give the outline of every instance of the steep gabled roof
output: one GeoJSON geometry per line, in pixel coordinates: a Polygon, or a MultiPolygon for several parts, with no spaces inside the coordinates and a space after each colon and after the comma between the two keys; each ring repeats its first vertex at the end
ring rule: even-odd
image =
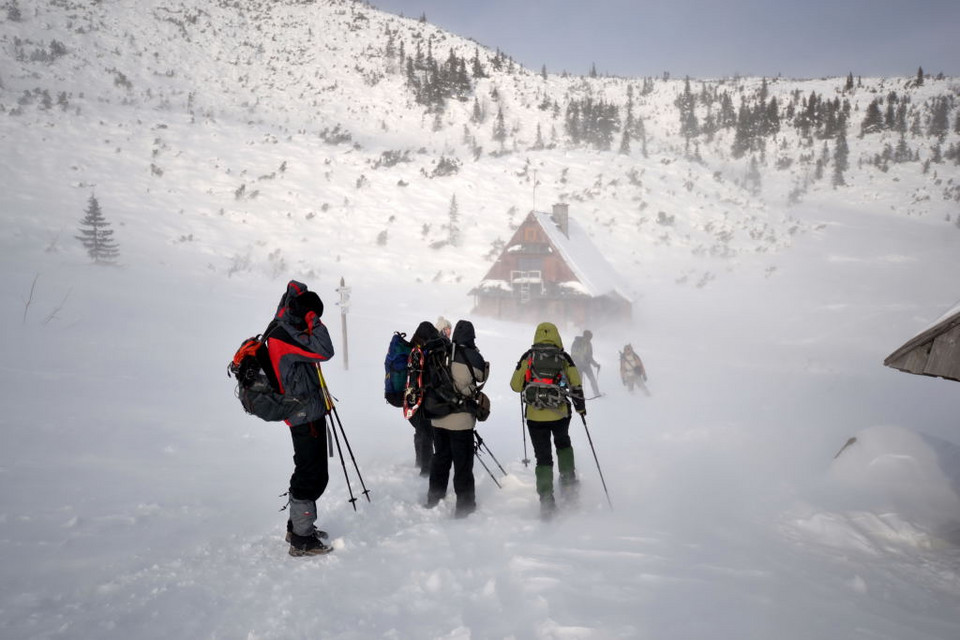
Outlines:
{"type": "Polygon", "coordinates": [[[567,234],[564,234],[550,213],[534,211],[532,214],[547,235],[552,245],[560,254],[565,262],[574,273],[589,295],[598,297],[615,294],[628,301],[632,301],[632,295],[626,283],[619,274],[609,263],[581,226],[571,218],[567,218],[567,234]]]}
{"type": "Polygon", "coordinates": [[[884,360],[884,365],[910,373],[946,378],[951,380],[960,381],[960,302],[927,328],[908,341],[884,360]]]}

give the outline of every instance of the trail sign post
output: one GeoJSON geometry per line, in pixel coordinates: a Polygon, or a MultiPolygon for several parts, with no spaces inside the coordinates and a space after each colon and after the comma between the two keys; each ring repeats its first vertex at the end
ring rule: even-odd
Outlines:
{"type": "Polygon", "coordinates": [[[345,371],[349,369],[348,342],[347,319],[347,315],[349,308],[351,288],[345,285],[345,280],[341,276],[340,287],[336,290],[340,295],[340,299],[338,303],[341,313],[342,338],[343,348],[343,362],[345,371]]]}

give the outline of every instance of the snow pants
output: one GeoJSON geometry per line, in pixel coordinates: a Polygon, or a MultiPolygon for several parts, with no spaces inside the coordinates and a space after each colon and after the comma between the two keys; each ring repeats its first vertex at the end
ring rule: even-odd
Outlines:
{"type": "Polygon", "coordinates": [[[560,479],[561,484],[575,481],[575,467],[573,451],[569,434],[570,415],[560,419],[551,421],[538,421],[528,420],[527,425],[536,460],[536,466],[535,470],[537,491],[542,499],[553,494],[553,460],[552,449],[556,447],[560,479]],[[551,446],[551,436],[554,441],[551,446]]]}
{"type": "Polygon", "coordinates": [[[430,473],[434,449],[433,436],[433,428],[429,418],[424,417],[422,412],[418,411],[409,421],[415,430],[414,435],[415,458],[417,467],[419,467],[421,476],[428,476],[430,473]]]}
{"type": "Polygon", "coordinates": [[[433,432],[435,449],[431,468],[428,493],[428,499],[439,499],[446,495],[451,465],[454,470],[453,486],[457,499],[458,510],[475,505],[475,485],[473,472],[474,446],[474,437],[473,430],[451,430],[434,427],[433,432]]]}
{"type": "Polygon", "coordinates": [[[326,424],[324,419],[290,427],[294,452],[294,470],[291,476],[289,491],[291,498],[303,501],[315,501],[323,494],[329,481],[328,468],[328,454],[326,424]]]}

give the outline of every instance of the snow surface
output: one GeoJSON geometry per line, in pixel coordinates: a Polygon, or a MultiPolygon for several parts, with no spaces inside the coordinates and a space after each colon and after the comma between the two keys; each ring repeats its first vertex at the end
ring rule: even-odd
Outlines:
{"type": "MultiPolygon", "coordinates": [[[[606,154],[572,148],[484,156],[443,181],[423,177],[438,155],[456,152],[468,107],[451,106],[451,127],[435,133],[420,108],[397,99],[399,81],[367,82],[381,70],[372,51],[388,19],[366,10],[371,27],[331,29],[300,66],[275,62],[358,4],[283,4],[254,17],[222,4],[148,20],[144,2],[101,3],[89,8],[22,1],[27,51],[56,36],[72,53],[57,63],[24,63],[2,73],[0,125],[0,354],[0,638],[406,639],[813,638],[955,639],[960,636],[960,507],[958,503],[960,386],[882,367],[884,357],[956,301],[960,240],[955,202],[939,195],[958,178],[956,165],[892,165],[887,174],[852,161],[845,188],[814,181],[800,203],[788,208],[786,195],[803,175],[764,165],[762,193],[750,195],[731,178],[746,167],[728,158],[729,138],[701,148],[701,161],[683,159],[673,103],[682,83],[660,83],[643,105],[651,156],[606,154]],[[614,508],[608,508],[583,424],[571,425],[583,493],[581,507],[548,524],[538,520],[532,467],[525,467],[519,400],[508,388],[509,375],[535,327],[471,317],[469,291],[488,269],[490,244],[509,235],[528,209],[530,162],[538,167],[541,203],[570,196],[570,212],[639,294],[632,325],[594,334],[603,398],[589,403],[588,424],[614,508]],[[241,340],[262,330],[291,276],[319,291],[339,354],[324,369],[371,500],[352,505],[336,458],[318,522],[333,535],[336,552],[323,558],[290,558],[283,540],[291,449],[285,428],[243,415],[225,366],[241,340]],[[477,465],[478,513],[455,521],[450,503],[423,510],[426,485],[413,466],[412,428],[381,397],[383,355],[392,333],[441,316],[474,320],[482,353],[491,361],[492,416],[480,432],[508,472],[500,490],[477,465]],[[72,236],[94,191],[121,247],[120,267],[94,267],[72,236]],[[645,360],[652,396],[630,395],[616,382],[616,352],[629,341],[645,360]],[[13,109],[25,89],[70,89],[70,110],[13,109]],[[442,233],[452,193],[461,206],[463,246],[427,249],[442,233]],[[425,146],[425,155],[387,170],[370,168],[382,150],[425,146]],[[342,120],[360,146],[323,144],[315,132],[342,120]],[[353,289],[345,324],[335,304],[341,276],[353,289]],[[313,82],[328,86],[335,99],[296,93],[313,82]],[[678,218],[670,229],[650,221],[660,209],[678,218]],[[136,89],[116,86],[110,68],[123,69],[136,89]],[[626,187],[638,167],[644,187],[626,187]]],[[[494,79],[524,136],[535,130],[537,92],[587,86],[587,80],[529,75],[494,79]]],[[[844,78],[771,84],[778,93],[832,91],[844,78]]],[[[903,79],[874,79],[854,98],[860,114],[876,92],[905,87],[903,79]]],[[[879,135],[850,140],[851,158],[868,158],[892,140],[879,135]]],[[[626,84],[601,78],[594,85],[619,100],[626,84]]],[[[932,82],[914,94],[914,104],[947,89],[932,82]]],[[[0,39],[9,55],[14,27],[2,22],[0,39]]],[[[777,153],[803,153],[787,135],[777,153]]],[[[418,29],[414,22],[390,19],[393,28],[418,29]]],[[[567,342],[584,327],[560,326],[567,342]]],[[[450,37],[466,53],[475,45],[450,37]]]]}

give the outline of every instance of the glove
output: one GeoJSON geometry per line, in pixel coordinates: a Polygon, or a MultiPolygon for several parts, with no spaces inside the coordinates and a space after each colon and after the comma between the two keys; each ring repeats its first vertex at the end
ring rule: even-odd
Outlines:
{"type": "Polygon", "coordinates": [[[312,332],[315,320],[318,318],[317,313],[313,311],[309,311],[305,314],[304,318],[306,325],[306,330],[308,334],[312,335],[312,332]]]}
{"type": "Polygon", "coordinates": [[[585,399],[582,394],[576,395],[572,395],[571,398],[575,411],[582,416],[586,415],[585,399]]]}

